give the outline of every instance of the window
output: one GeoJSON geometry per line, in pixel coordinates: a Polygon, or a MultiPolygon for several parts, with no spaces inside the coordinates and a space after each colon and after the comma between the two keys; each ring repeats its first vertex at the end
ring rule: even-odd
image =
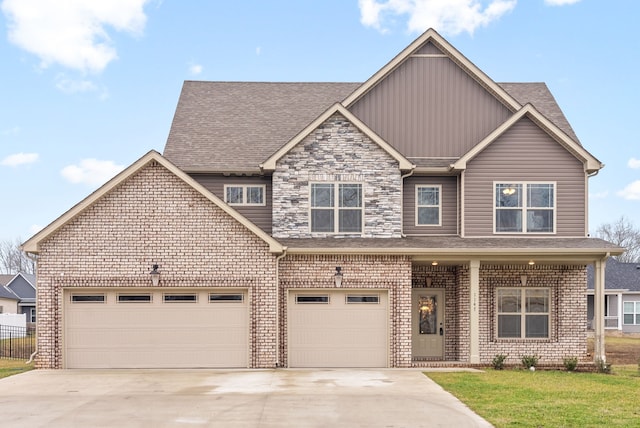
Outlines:
{"type": "Polygon", "coordinates": [[[346,295],[346,304],[375,304],[379,303],[379,295],[346,295]]]}
{"type": "Polygon", "coordinates": [[[416,186],[416,224],[419,226],[441,226],[441,186],[421,186],[416,186]]]}
{"type": "Polygon", "coordinates": [[[118,294],[118,303],[149,303],[153,300],[151,294],[118,294]]]}
{"type": "Polygon", "coordinates": [[[71,297],[71,301],[74,303],[105,303],[105,294],[73,294],[71,297]]]}
{"type": "Polygon", "coordinates": [[[329,302],[329,296],[327,295],[296,295],[296,303],[301,304],[310,304],[317,303],[328,304],[329,302]]]}
{"type": "Polygon", "coordinates": [[[35,308],[31,308],[30,311],[30,321],[31,323],[35,323],[36,321],[36,310],[35,308]]]}
{"type": "Polygon", "coordinates": [[[225,185],[225,202],[231,205],[260,206],[265,206],[265,186],[263,185],[256,186],[252,185],[225,185]]]}
{"type": "Polygon", "coordinates": [[[497,318],[498,338],[549,338],[549,289],[545,288],[501,288],[497,290],[497,318]]]}
{"type": "Polygon", "coordinates": [[[363,208],[362,198],[362,185],[358,184],[338,183],[339,184],[327,183],[316,183],[311,185],[311,232],[340,233],[362,233],[362,227],[363,208]]]}
{"type": "Polygon", "coordinates": [[[555,183],[495,183],[495,233],[555,233],[555,183]]]}
{"type": "Polygon", "coordinates": [[[640,325],[640,301],[628,301],[623,303],[623,324],[628,325],[640,325]]]}
{"type": "Polygon", "coordinates": [[[169,303],[180,302],[193,303],[197,302],[197,294],[165,294],[164,297],[164,302],[169,303]]]}
{"type": "Polygon", "coordinates": [[[209,302],[213,303],[224,302],[231,302],[242,303],[244,299],[244,294],[209,294],[209,302]]]}

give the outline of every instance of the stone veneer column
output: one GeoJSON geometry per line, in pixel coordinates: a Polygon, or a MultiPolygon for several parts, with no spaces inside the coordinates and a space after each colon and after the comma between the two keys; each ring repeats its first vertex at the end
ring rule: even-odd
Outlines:
{"type": "Polygon", "coordinates": [[[470,331],[470,363],[480,363],[479,336],[480,332],[479,315],[479,275],[480,261],[476,259],[470,261],[470,331]]]}

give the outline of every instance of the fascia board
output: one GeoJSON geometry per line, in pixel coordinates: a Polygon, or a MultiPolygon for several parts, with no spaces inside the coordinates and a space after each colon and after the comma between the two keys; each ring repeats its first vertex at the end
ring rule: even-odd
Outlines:
{"type": "Polygon", "coordinates": [[[467,163],[481,152],[498,138],[505,132],[526,115],[540,126],[543,130],[549,134],[575,156],[583,162],[587,171],[595,171],[601,169],[604,165],[581,146],[574,141],[559,128],[536,110],[534,106],[530,104],[526,104],[523,108],[518,111],[481,141],[458,160],[452,164],[451,169],[458,170],[462,170],[466,169],[467,163]]]}
{"type": "Polygon", "coordinates": [[[448,56],[476,80],[487,87],[494,96],[514,111],[520,109],[521,105],[509,94],[469,60],[460,52],[443,38],[434,29],[429,29],[408,46],[346,98],[342,104],[347,108],[349,108],[390,73],[400,65],[425,43],[432,40],[448,56]]]}
{"type": "Polygon", "coordinates": [[[35,235],[25,242],[21,247],[24,252],[36,254],[39,252],[39,246],[41,242],[86,210],[120,184],[143,168],[151,161],[156,161],[187,184],[193,188],[244,226],[268,244],[271,253],[280,253],[284,252],[284,247],[250,221],[209,191],[203,186],[173,164],[156,151],[152,150],[117,175],[35,235]]]}
{"type": "Polygon", "coordinates": [[[319,116],[281,148],[260,165],[261,169],[265,171],[271,171],[275,170],[277,161],[279,160],[302,141],[323,123],[330,118],[333,114],[338,113],[342,115],[357,128],[398,162],[400,170],[410,170],[416,167],[412,163],[385,141],[359,119],[349,111],[341,103],[336,103],[319,116]]]}

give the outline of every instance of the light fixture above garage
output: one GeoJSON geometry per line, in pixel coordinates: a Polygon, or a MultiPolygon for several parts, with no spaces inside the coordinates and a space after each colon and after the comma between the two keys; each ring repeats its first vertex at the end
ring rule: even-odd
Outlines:
{"type": "Polygon", "coordinates": [[[151,267],[154,269],[150,272],[150,276],[152,281],[152,286],[157,287],[159,283],[160,277],[160,273],[158,270],[159,265],[155,264],[151,267]]]}
{"type": "Polygon", "coordinates": [[[336,287],[341,287],[343,278],[343,275],[341,271],[341,267],[340,266],[336,266],[336,272],[334,275],[334,283],[336,287]]]}

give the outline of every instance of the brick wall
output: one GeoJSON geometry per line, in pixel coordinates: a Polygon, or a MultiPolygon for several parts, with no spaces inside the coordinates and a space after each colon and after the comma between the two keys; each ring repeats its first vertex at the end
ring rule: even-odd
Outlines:
{"type": "Polygon", "coordinates": [[[248,289],[251,303],[250,367],[274,367],[277,323],[274,309],[277,294],[275,257],[269,253],[267,244],[214,204],[153,160],[82,213],[41,244],[41,250],[38,262],[38,349],[37,366],[41,368],[62,368],[62,323],[63,289],[78,287],[151,287],[149,272],[153,264],[159,264],[162,287],[242,287],[248,289]]]}
{"type": "Polygon", "coordinates": [[[325,255],[290,255],[280,261],[279,272],[281,290],[280,295],[280,308],[281,319],[280,324],[281,346],[280,353],[283,366],[287,366],[286,356],[287,342],[286,328],[287,324],[287,296],[290,289],[318,288],[329,289],[335,288],[334,282],[335,266],[341,266],[344,275],[341,289],[380,289],[389,291],[390,367],[411,367],[411,361],[411,261],[409,257],[401,256],[325,255]]]}
{"type": "Polygon", "coordinates": [[[401,200],[402,185],[398,162],[361,132],[340,114],[335,114],[279,160],[273,175],[273,236],[277,238],[302,238],[327,236],[325,233],[311,233],[309,220],[310,206],[310,182],[359,182],[363,184],[363,194],[364,212],[363,233],[354,236],[377,237],[384,238],[401,236],[401,200]]]}

